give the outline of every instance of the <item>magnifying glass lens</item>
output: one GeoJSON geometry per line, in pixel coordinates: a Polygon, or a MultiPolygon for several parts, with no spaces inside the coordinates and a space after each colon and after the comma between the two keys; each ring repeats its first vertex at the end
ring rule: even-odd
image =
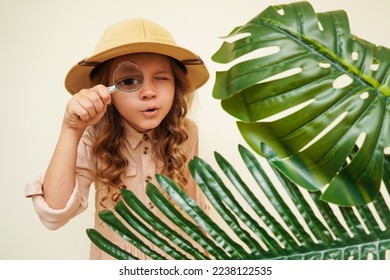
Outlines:
{"type": "Polygon", "coordinates": [[[120,90],[130,92],[138,90],[142,86],[144,79],[143,73],[141,68],[136,64],[132,62],[123,62],[118,65],[115,69],[113,73],[113,80],[116,87],[120,90]]]}

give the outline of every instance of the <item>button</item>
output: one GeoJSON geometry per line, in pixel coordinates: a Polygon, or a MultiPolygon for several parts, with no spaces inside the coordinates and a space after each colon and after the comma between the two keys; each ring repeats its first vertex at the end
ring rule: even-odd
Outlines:
{"type": "Polygon", "coordinates": [[[149,150],[149,148],[148,147],[144,147],[143,155],[144,153],[145,155],[148,154],[149,150]]]}
{"type": "Polygon", "coordinates": [[[144,134],[143,137],[144,140],[148,140],[149,138],[150,137],[146,134],[144,134]]]}
{"type": "Polygon", "coordinates": [[[148,183],[152,180],[152,177],[150,176],[146,176],[145,178],[145,182],[148,183]]]}
{"type": "Polygon", "coordinates": [[[150,209],[153,209],[154,208],[154,204],[151,202],[149,202],[148,205],[150,209]]]}

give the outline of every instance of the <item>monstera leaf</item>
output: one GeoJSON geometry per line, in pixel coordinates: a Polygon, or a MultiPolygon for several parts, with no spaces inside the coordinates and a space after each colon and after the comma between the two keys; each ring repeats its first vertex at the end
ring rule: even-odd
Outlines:
{"type": "Polygon", "coordinates": [[[347,16],[343,10],[316,14],[308,2],[299,2],[286,5],[272,6],[265,10],[246,24],[233,30],[229,35],[231,42],[224,42],[220,49],[214,54],[213,60],[220,63],[233,63],[232,68],[217,73],[213,94],[215,98],[221,99],[223,109],[238,119],[239,130],[247,142],[255,151],[269,159],[272,164],[297,184],[311,191],[324,190],[321,198],[326,201],[346,206],[367,204],[375,198],[381,185],[385,153],[389,154],[390,140],[390,50],[384,47],[378,47],[351,34],[347,16]],[[273,152],[268,153],[262,148],[270,146],[273,152]]]}
{"type": "MultiPolygon", "coordinates": [[[[152,184],[147,185],[147,195],[164,216],[175,224],[181,233],[164,223],[162,217],[157,217],[129,190],[122,190],[122,197],[113,210],[99,212],[100,219],[127,241],[152,259],[348,259],[389,259],[390,245],[390,159],[387,155],[389,147],[390,104],[389,75],[389,49],[377,47],[350,34],[346,15],[343,11],[315,14],[307,2],[288,5],[270,7],[245,25],[234,30],[229,36],[241,35],[232,43],[225,43],[212,59],[221,63],[237,63],[227,71],[217,73],[213,96],[220,99],[225,110],[239,119],[238,127],[249,145],[257,154],[240,145],[239,152],[251,176],[251,183],[245,182],[232,165],[217,152],[215,158],[227,182],[210,165],[200,158],[194,158],[189,165],[192,176],[207,198],[217,216],[209,216],[168,177],[155,175],[163,191],[152,184]],[[257,156],[264,156],[272,169],[266,171],[257,156]],[[253,57],[238,63],[235,59],[250,53],[253,57]],[[258,49],[266,49],[268,55],[259,54],[258,49]],[[319,190],[329,184],[323,194],[319,190]]],[[[87,235],[98,247],[118,259],[136,259],[135,256],[115,245],[94,229],[87,229],[87,235]]]]}
{"type": "MultiPolygon", "coordinates": [[[[384,230],[390,228],[390,210],[387,204],[390,184],[383,185],[383,192],[371,204],[355,207],[335,207],[319,199],[318,192],[311,192],[308,197],[306,190],[295,185],[275,168],[279,184],[275,184],[253,154],[243,146],[239,146],[239,150],[246,167],[254,179],[255,185],[246,184],[231,164],[218,153],[214,153],[216,160],[232,187],[228,186],[211,166],[198,157],[190,161],[190,169],[194,178],[222,220],[217,223],[206,213],[170,179],[161,175],[156,176],[166,195],[153,184],[147,186],[147,195],[157,208],[184,233],[178,233],[176,229],[168,226],[158,217],[153,214],[130,190],[122,189],[122,200],[117,203],[114,211],[107,210],[100,213],[100,218],[118,234],[152,259],[217,259],[221,260],[230,259],[240,260],[253,259],[386,259],[390,249],[390,230],[384,230]],[[171,197],[177,206],[167,199],[167,194],[171,197]],[[153,243],[154,250],[149,246],[153,243]]],[[[137,259],[135,256],[113,244],[94,229],[87,229],[88,237],[101,249],[118,259],[137,259]]],[[[386,160],[385,169],[390,172],[390,161],[386,160]]]]}

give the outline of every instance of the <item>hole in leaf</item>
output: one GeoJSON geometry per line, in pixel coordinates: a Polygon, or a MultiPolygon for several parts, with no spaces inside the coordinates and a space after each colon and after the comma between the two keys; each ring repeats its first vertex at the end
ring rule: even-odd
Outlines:
{"type": "Polygon", "coordinates": [[[347,167],[353,160],[354,158],[360,150],[363,145],[367,135],[366,134],[365,132],[361,132],[355,143],[355,145],[351,152],[345,160],[345,165],[344,163],[343,168],[347,167]]]}
{"type": "Polygon", "coordinates": [[[232,61],[228,63],[217,65],[217,70],[220,71],[225,71],[235,65],[239,63],[253,59],[259,58],[275,54],[279,52],[280,51],[280,47],[276,46],[269,46],[271,47],[260,48],[236,58],[232,61]]]}
{"type": "Polygon", "coordinates": [[[266,118],[261,120],[263,122],[272,122],[276,120],[281,119],[290,115],[294,114],[294,113],[299,111],[308,106],[315,101],[315,99],[311,99],[302,103],[292,107],[288,109],[278,113],[266,118]]]}
{"type": "Polygon", "coordinates": [[[374,58],[371,64],[370,69],[373,71],[377,71],[379,67],[379,62],[378,60],[374,58]]]}
{"type": "Polygon", "coordinates": [[[284,9],[283,9],[279,6],[274,6],[276,10],[276,11],[279,15],[283,16],[285,13],[284,9]]]}
{"type": "Polygon", "coordinates": [[[345,74],[341,75],[342,76],[337,77],[333,83],[333,88],[338,89],[344,88],[351,84],[353,80],[352,79],[352,78],[345,74]]]}
{"type": "Polygon", "coordinates": [[[368,98],[369,97],[369,93],[368,92],[364,92],[360,94],[360,99],[364,100],[368,98]]]}
{"type": "Polygon", "coordinates": [[[324,31],[324,29],[320,21],[318,21],[318,26],[320,31],[324,31]]]}
{"type": "Polygon", "coordinates": [[[348,112],[344,112],[339,116],[323,130],[314,138],[301,149],[300,148],[300,152],[301,152],[308,148],[316,142],[323,137],[328,133],[335,127],[344,119],[348,112]]]}
{"type": "Polygon", "coordinates": [[[280,51],[280,47],[276,46],[270,46],[272,47],[268,47],[257,49],[242,56],[234,60],[234,63],[239,63],[237,62],[245,61],[251,59],[263,57],[274,54],[278,53],[280,51]]]}
{"type": "Polygon", "coordinates": [[[351,56],[354,61],[357,61],[359,56],[358,52],[354,51],[353,53],[352,51],[352,56],[351,56]]]}
{"type": "Polygon", "coordinates": [[[384,152],[385,155],[390,155],[390,147],[385,147],[384,152]]]}
{"type": "Polygon", "coordinates": [[[359,136],[357,140],[356,139],[356,144],[359,149],[362,147],[367,135],[365,132],[362,132],[359,136]]]}
{"type": "Polygon", "coordinates": [[[319,66],[322,68],[330,68],[331,66],[331,64],[330,63],[326,61],[323,61],[319,63],[319,66]]]}
{"type": "Polygon", "coordinates": [[[244,38],[251,36],[251,33],[247,32],[243,33],[240,33],[236,34],[226,37],[222,37],[226,42],[231,43],[244,38]]]}
{"type": "Polygon", "coordinates": [[[298,74],[302,72],[302,68],[300,67],[295,67],[297,68],[290,69],[277,74],[267,78],[259,82],[258,84],[267,82],[275,80],[277,80],[288,77],[298,74]]]}

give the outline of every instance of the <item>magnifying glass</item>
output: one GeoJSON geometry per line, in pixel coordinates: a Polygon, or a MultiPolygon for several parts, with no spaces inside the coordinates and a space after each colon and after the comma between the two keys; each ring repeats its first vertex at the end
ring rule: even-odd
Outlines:
{"type": "Polygon", "coordinates": [[[132,92],[138,90],[142,86],[144,81],[144,77],[143,72],[139,65],[135,63],[130,61],[126,61],[121,63],[117,65],[113,72],[113,79],[114,85],[108,87],[108,89],[111,94],[117,90],[128,92],[132,92]]]}

